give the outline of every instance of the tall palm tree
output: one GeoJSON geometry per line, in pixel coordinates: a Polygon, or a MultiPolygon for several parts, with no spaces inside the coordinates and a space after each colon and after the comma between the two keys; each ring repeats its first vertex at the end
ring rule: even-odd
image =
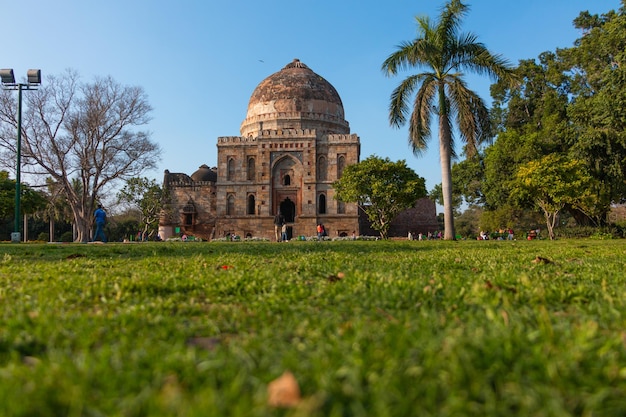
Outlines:
{"type": "Polygon", "coordinates": [[[416,16],[417,38],[411,41],[401,43],[395,52],[384,61],[382,69],[387,76],[396,76],[400,71],[418,68],[427,70],[407,77],[392,93],[389,111],[389,119],[392,126],[398,128],[405,124],[410,112],[409,129],[409,143],[416,157],[424,152],[431,132],[431,118],[434,113],[438,116],[440,157],[444,206],[445,240],[455,240],[452,198],[451,173],[451,160],[455,155],[452,123],[457,122],[460,136],[465,144],[465,152],[468,157],[475,154],[479,143],[489,135],[489,118],[488,111],[482,99],[468,87],[463,78],[465,71],[488,75],[494,79],[514,81],[513,67],[502,56],[491,54],[473,33],[460,33],[460,22],[470,8],[459,0],[450,0],[442,9],[438,22],[433,22],[426,16],[416,16]],[[411,98],[416,90],[415,97],[411,104],[411,98]]]}

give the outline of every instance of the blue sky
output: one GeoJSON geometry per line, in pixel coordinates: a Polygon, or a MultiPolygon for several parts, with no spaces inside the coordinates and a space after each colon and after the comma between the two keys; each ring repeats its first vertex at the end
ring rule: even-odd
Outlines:
{"type": "MultiPolygon", "coordinates": [[[[293,0],[242,1],[206,0],[110,0],[105,2],[89,0],[34,0],[8,5],[3,1],[2,33],[10,39],[0,44],[0,68],[13,68],[20,79],[29,68],[41,68],[44,82],[46,74],[59,74],[69,68],[77,70],[85,82],[96,76],[111,76],[122,84],[143,86],[154,109],[148,129],[164,152],[156,170],[145,175],[160,180],[164,171],[192,173],[203,163],[213,167],[217,162],[216,137],[239,135],[239,127],[245,117],[250,94],[262,80],[297,58],[334,85],[341,96],[351,131],[361,137],[361,159],[374,154],[394,160],[406,159],[408,165],[425,178],[429,190],[440,181],[437,135],[431,137],[429,151],[419,159],[413,156],[407,144],[407,128],[393,130],[387,121],[389,95],[402,78],[386,78],[380,70],[381,63],[401,42],[415,37],[414,15],[428,15],[435,19],[445,1],[423,0],[388,0],[384,1],[328,0],[307,1],[293,0]]],[[[603,13],[620,7],[620,0],[468,0],[470,11],[464,22],[463,30],[474,32],[492,52],[501,54],[515,64],[521,59],[536,58],[541,52],[569,46],[582,34],[571,25],[580,12],[603,13]]],[[[468,76],[469,85],[489,103],[489,79],[468,76]]]]}

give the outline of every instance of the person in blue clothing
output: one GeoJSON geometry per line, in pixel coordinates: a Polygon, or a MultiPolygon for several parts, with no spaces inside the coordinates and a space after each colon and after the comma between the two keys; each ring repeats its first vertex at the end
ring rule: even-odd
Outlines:
{"type": "Polygon", "coordinates": [[[106,223],[106,213],[100,204],[94,213],[94,217],[96,226],[96,229],[93,238],[93,242],[100,238],[102,242],[106,242],[106,237],[104,233],[104,227],[106,223]]]}

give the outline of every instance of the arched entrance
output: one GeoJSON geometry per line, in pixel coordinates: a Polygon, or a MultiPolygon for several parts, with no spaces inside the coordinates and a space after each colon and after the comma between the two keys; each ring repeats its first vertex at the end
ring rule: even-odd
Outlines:
{"type": "Polygon", "coordinates": [[[294,223],[295,219],[296,210],[295,203],[288,197],[281,201],[279,208],[287,223],[294,223]]]}
{"type": "Polygon", "coordinates": [[[280,211],[287,223],[294,223],[297,215],[301,214],[302,184],[303,170],[301,162],[298,158],[300,152],[296,152],[280,151],[271,155],[275,160],[272,170],[272,176],[271,180],[272,190],[272,211],[274,214],[280,211]]]}

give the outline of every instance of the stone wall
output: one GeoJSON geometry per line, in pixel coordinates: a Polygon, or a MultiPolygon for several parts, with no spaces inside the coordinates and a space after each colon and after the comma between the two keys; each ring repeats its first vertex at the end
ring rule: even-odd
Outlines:
{"type": "MultiPolygon", "coordinates": [[[[391,223],[389,230],[389,237],[407,237],[410,231],[414,236],[422,232],[425,236],[429,232],[434,232],[438,230],[439,226],[437,221],[436,204],[430,199],[425,197],[418,200],[413,208],[408,209],[400,213],[391,223]]],[[[379,232],[371,228],[371,224],[364,213],[361,210],[360,223],[361,235],[378,236],[379,232]]]]}

